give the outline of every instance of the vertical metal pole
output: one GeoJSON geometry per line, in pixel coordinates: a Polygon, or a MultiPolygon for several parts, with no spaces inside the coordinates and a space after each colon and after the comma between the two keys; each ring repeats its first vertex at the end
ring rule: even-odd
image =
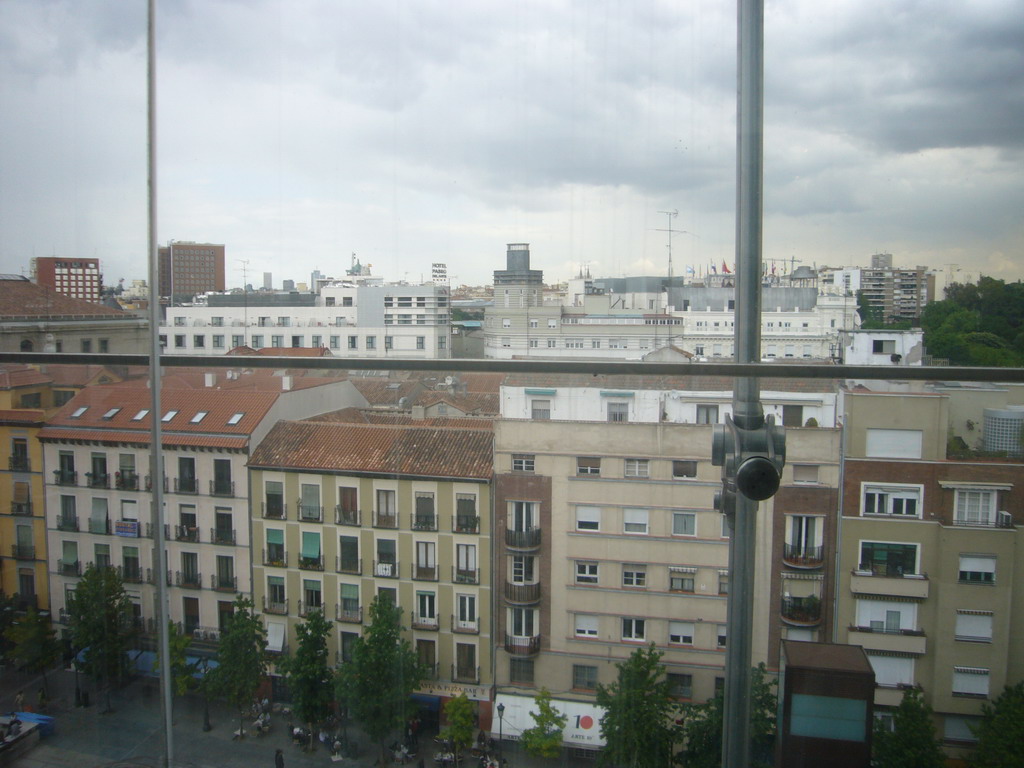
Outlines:
{"type": "MultiPolygon", "coordinates": [[[[738,0],[737,194],[736,213],[736,287],[735,358],[738,363],[755,363],[760,357],[760,278],[762,225],[763,147],[763,0],[738,0]]],[[[737,493],[729,549],[731,579],[727,618],[726,675],[724,702],[722,767],[727,768],[746,768],[750,765],[751,663],[753,624],[753,597],[757,502],[737,493]]],[[[738,377],[734,386],[733,419],[740,428],[759,429],[764,423],[758,380],[754,377],[738,377]]]]}
{"type": "Polygon", "coordinates": [[[163,468],[161,414],[160,325],[160,305],[157,225],[156,112],[155,0],[148,0],[147,49],[147,106],[148,220],[150,299],[149,305],[150,343],[150,392],[151,396],[150,467],[152,497],[151,510],[151,524],[153,528],[156,599],[154,614],[158,636],[158,645],[161,662],[160,687],[165,746],[163,765],[168,768],[174,764],[173,757],[172,694],[169,647],[168,609],[166,581],[167,572],[163,506],[163,468]]]}

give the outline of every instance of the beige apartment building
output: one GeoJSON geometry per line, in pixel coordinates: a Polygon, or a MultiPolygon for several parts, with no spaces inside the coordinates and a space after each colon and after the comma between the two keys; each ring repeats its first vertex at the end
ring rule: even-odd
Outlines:
{"type": "Polygon", "coordinates": [[[951,757],[963,756],[975,739],[969,727],[977,722],[983,704],[1024,675],[1016,638],[1024,612],[1024,596],[1018,575],[1024,548],[1019,528],[1024,522],[1024,464],[1020,459],[971,456],[947,459],[947,441],[951,442],[951,396],[934,390],[886,392],[879,383],[873,392],[862,386],[845,394],[844,416],[847,431],[836,604],[836,641],[864,646],[876,674],[876,707],[884,709],[899,704],[906,686],[919,685],[935,713],[936,725],[951,757]]]}
{"type": "MultiPolygon", "coordinates": [[[[497,625],[496,702],[505,705],[504,736],[514,738],[533,723],[528,713],[538,689],[547,687],[559,709],[570,717],[562,738],[568,747],[593,750],[601,746],[595,697],[598,683],[613,683],[620,663],[638,648],[653,642],[659,651],[675,696],[682,701],[706,701],[723,683],[729,585],[728,528],[712,502],[721,485],[720,469],[711,464],[712,425],[728,413],[728,389],[710,389],[708,379],[659,381],[663,389],[643,389],[638,379],[596,377],[591,388],[570,377],[531,387],[511,376],[501,393],[505,417],[495,424],[495,498],[497,625]],[[662,404],[646,422],[647,400],[662,404]],[[560,422],[556,414],[572,409],[577,419],[560,422]]],[[[838,506],[840,436],[835,428],[810,426],[789,429],[789,459],[778,496],[759,506],[753,656],[775,669],[780,639],[830,640],[831,632],[823,606],[831,589],[834,535],[838,506]]],[[[766,398],[766,409],[802,408],[830,426],[834,420],[829,384],[821,384],[821,391],[772,391],[766,398]]]]}
{"type": "Polygon", "coordinates": [[[252,493],[253,590],[256,607],[263,612],[271,651],[279,654],[294,646],[296,624],[318,608],[337,626],[329,639],[329,649],[338,663],[345,663],[353,640],[360,635],[374,596],[386,594],[403,610],[404,633],[430,672],[414,697],[423,705],[437,711],[447,699],[464,693],[477,704],[481,722],[488,722],[492,698],[493,640],[491,594],[491,491],[493,434],[490,428],[435,427],[424,421],[418,426],[386,426],[319,421],[279,422],[255,451],[249,464],[252,493]]]}

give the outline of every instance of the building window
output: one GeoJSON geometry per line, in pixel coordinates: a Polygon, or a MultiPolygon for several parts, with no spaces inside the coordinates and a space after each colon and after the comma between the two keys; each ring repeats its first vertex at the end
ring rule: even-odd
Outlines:
{"type": "Polygon", "coordinates": [[[220,334],[216,334],[212,336],[212,347],[216,349],[223,349],[225,341],[225,336],[220,334]]]}
{"type": "Polygon", "coordinates": [[[976,667],[954,666],[953,671],[952,693],[954,696],[967,697],[987,698],[989,691],[990,673],[989,669],[976,667]]]}
{"type": "Polygon", "coordinates": [[[673,460],[672,465],[672,473],[673,479],[695,478],[697,473],[697,461],[693,460],[673,460]]]}
{"type": "Polygon", "coordinates": [[[425,350],[425,336],[416,336],[416,350],[425,350]]]}
{"type": "MultiPolygon", "coordinates": [[[[186,347],[186,336],[182,334],[178,334],[174,336],[174,344],[175,348],[181,349],[186,347]]],[[[87,351],[86,349],[82,351],[87,351]]]]}
{"type": "Polygon", "coordinates": [[[863,515],[878,515],[908,517],[920,517],[921,490],[920,486],[895,486],[863,485],[863,515]]]}
{"type": "Polygon", "coordinates": [[[694,629],[694,622],[669,621],[669,643],[680,645],[693,645],[694,629]]]}
{"type": "Polygon", "coordinates": [[[856,607],[856,627],[867,629],[874,633],[887,633],[892,634],[915,629],[916,623],[916,604],[910,603],[900,603],[882,600],[858,599],[856,607]]]}
{"type": "Polygon", "coordinates": [[[675,512],[672,517],[673,523],[672,535],[691,536],[696,536],[696,514],[692,512],[675,512]]]}
{"type": "Polygon", "coordinates": [[[692,593],[695,591],[695,568],[678,568],[676,569],[670,569],[669,580],[670,591],[692,593]]]}
{"type": "Polygon", "coordinates": [[[501,344],[502,348],[511,348],[511,337],[501,337],[501,344]]]}
{"type": "Polygon", "coordinates": [[[551,417],[551,401],[546,399],[534,399],[530,401],[531,407],[531,418],[534,420],[549,420],[551,417]]]}
{"type": "Polygon", "coordinates": [[[996,557],[988,555],[961,555],[959,557],[959,583],[982,584],[995,584],[996,557]]]}
{"type": "Polygon", "coordinates": [[[959,525],[991,525],[995,524],[997,495],[995,490],[965,489],[956,489],[955,523],[959,525]]]}
{"type": "Polygon", "coordinates": [[[895,577],[901,577],[908,574],[918,574],[917,563],[918,546],[914,544],[893,543],[885,542],[861,542],[860,570],[867,571],[876,576],[895,577]]]}
{"type": "Polygon", "coordinates": [[[510,328],[511,326],[511,319],[509,318],[502,318],[502,327],[505,328],[510,328]]]}
{"type": "Polygon", "coordinates": [[[624,475],[628,478],[649,478],[649,460],[645,459],[626,459],[624,465],[624,475]]]}
{"type": "Polygon", "coordinates": [[[977,743],[978,738],[975,734],[980,723],[980,718],[964,716],[946,715],[944,721],[943,740],[949,742],[972,744],[977,743]]]}
{"type": "Polygon", "coordinates": [[[727,571],[721,571],[720,569],[718,579],[718,595],[728,595],[729,591],[729,575],[727,571]]]}
{"type": "Polygon", "coordinates": [[[599,507],[589,506],[576,506],[576,529],[580,531],[600,531],[601,512],[599,507]]]}
{"type": "Polygon", "coordinates": [[[98,349],[99,353],[109,353],[109,339],[104,339],[102,338],[98,340],[98,349]]]}
{"type": "Polygon", "coordinates": [[[509,672],[510,682],[530,684],[534,683],[534,659],[528,659],[510,658],[509,672]]]}
{"type": "Polygon", "coordinates": [[[263,347],[263,335],[254,335],[250,338],[252,343],[251,345],[253,349],[259,349],[263,347]]]}
{"type": "Polygon", "coordinates": [[[198,349],[205,348],[205,335],[193,335],[193,346],[198,349]]]}
{"type": "Polygon", "coordinates": [[[696,424],[714,424],[718,423],[718,416],[719,410],[718,405],[710,404],[698,404],[696,408],[696,424]]]}
{"type": "Polygon", "coordinates": [[[513,454],[512,459],[512,470],[516,472],[527,472],[531,473],[535,471],[535,456],[531,454],[513,454]]]}
{"type": "Polygon", "coordinates": [[[553,318],[549,318],[547,322],[547,327],[550,329],[556,329],[557,327],[557,320],[553,318]]]}
{"type": "Polygon", "coordinates": [[[818,480],[819,469],[818,465],[802,464],[793,464],[793,482],[799,484],[816,484],[818,480]]]}
{"type": "Polygon", "coordinates": [[[599,581],[599,564],[596,562],[580,561],[576,561],[576,576],[575,581],[579,584],[591,584],[596,585],[599,581]]]}
{"type": "Polygon", "coordinates": [[[674,673],[666,673],[666,682],[668,683],[669,695],[675,698],[682,699],[688,699],[692,698],[692,675],[688,674],[674,673]]]}
{"type": "Polygon", "coordinates": [[[628,641],[645,641],[645,619],[639,618],[623,618],[621,623],[622,627],[621,639],[628,641]]]}
{"type": "Polygon", "coordinates": [[[629,408],[628,402],[607,402],[607,420],[610,422],[628,422],[629,408]]]}
{"type": "Polygon", "coordinates": [[[727,630],[726,625],[717,625],[717,638],[716,642],[718,648],[724,648],[727,643],[727,630]]]}
{"type": "Polygon", "coordinates": [[[956,616],[955,639],[960,641],[977,642],[992,642],[993,613],[988,611],[965,610],[957,610],[956,616]]]}
{"type": "Polygon", "coordinates": [[[556,339],[547,339],[547,347],[550,348],[555,348],[556,346],[556,339]]]}
{"type": "Polygon", "coordinates": [[[646,588],[646,566],[638,564],[624,564],[622,574],[622,583],[623,587],[646,588]]]}
{"type": "Polygon", "coordinates": [[[587,475],[596,476],[600,475],[600,465],[601,461],[600,457],[577,457],[577,475],[587,475]]]}
{"type": "Polygon", "coordinates": [[[596,690],[597,686],[597,666],[573,664],[573,679],[572,688],[582,690],[596,690]]]}
{"type": "Polygon", "coordinates": [[[596,638],[598,635],[598,629],[599,621],[597,616],[589,615],[575,614],[575,636],[580,637],[596,638]]]}
{"type": "Polygon", "coordinates": [[[649,511],[646,509],[626,508],[623,514],[623,532],[627,534],[648,534],[648,523],[649,511]]]}
{"type": "Polygon", "coordinates": [[[354,350],[358,349],[358,336],[354,336],[350,335],[347,340],[347,346],[349,350],[354,350]]]}
{"type": "MultiPolygon", "coordinates": [[[[81,352],[86,353],[90,353],[92,350],[92,343],[90,339],[81,339],[80,344],[81,352]]],[[[184,347],[184,341],[185,337],[183,336],[176,336],[176,341],[180,338],[182,342],[179,346],[176,342],[176,347],[177,346],[184,347]]]]}

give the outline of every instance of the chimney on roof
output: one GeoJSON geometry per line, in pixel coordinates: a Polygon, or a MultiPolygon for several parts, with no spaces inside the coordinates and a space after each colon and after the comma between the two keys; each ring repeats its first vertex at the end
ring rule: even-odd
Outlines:
{"type": "Polygon", "coordinates": [[[292,378],[289,374],[281,377],[282,387],[282,391],[290,391],[292,387],[292,378]]]}
{"type": "Polygon", "coordinates": [[[216,384],[216,372],[206,372],[204,375],[204,386],[208,388],[213,388],[216,384]]]}

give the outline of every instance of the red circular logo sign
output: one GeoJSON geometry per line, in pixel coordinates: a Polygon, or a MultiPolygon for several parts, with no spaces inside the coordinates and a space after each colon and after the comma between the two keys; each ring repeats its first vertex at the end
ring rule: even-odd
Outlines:
{"type": "Polygon", "coordinates": [[[594,722],[592,717],[588,715],[585,715],[580,718],[579,723],[580,728],[585,730],[589,729],[593,726],[594,722]]]}

